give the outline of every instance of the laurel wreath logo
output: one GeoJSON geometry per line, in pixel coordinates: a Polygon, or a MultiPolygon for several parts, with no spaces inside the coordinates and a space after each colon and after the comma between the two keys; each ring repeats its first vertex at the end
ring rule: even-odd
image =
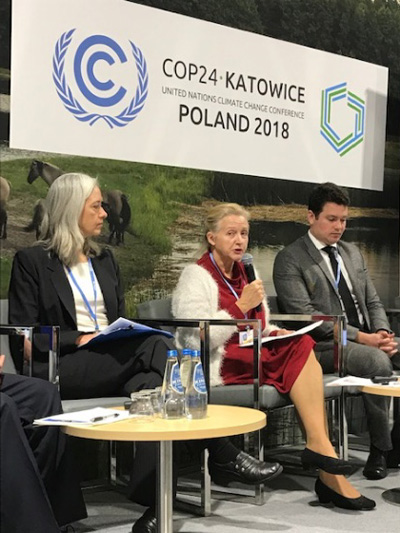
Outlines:
{"type": "Polygon", "coordinates": [[[114,126],[123,127],[135,119],[143,108],[148,94],[148,78],[147,65],[144,57],[141,51],[133,42],[129,41],[135,61],[138,73],[138,85],[134,96],[127,107],[116,116],[87,112],[74,96],[70,88],[67,83],[64,70],[66,53],[72,40],[72,36],[76,28],[62,34],[55,46],[55,50],[53,58],[53,78],[56,88],[57,93],[67,110],[74,115],[77,120],[84,122],[88,122],[91,127],[99,120],[103,119],[112,129],[114,126]]]}

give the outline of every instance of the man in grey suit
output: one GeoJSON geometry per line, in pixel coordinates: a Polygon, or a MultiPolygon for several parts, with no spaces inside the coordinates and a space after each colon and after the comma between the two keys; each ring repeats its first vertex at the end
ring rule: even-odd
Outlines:
{"type": "MultiPolygon", "coordinates": [[[[274,264],[273,277],[279,303],[283,311],[288,313],[337,315],[345,312],[347,319],[347,345],[345,349],[346,370],[349,374],[369,378],[376,376],[390,376],[394,368],[400,368],[399,339],[395,338],[391,330],[385,311],[369,275],[362,255],[356,246],[340,240],[345,230],[350,200],[348,193],[331,183],[325,183],[314,188],[309,199],[308,214],[309,232],[278,253],[274,264]]],[[[364,394],[363,398],[366,411],[370,438],[370,453],[362,474],[369,479],[383,479],[387,474],[387,460],[390,467],[392,444],[389,425],[389,399],[382,396],[364,394]]],[[[332,345],[334,333],[332,323],[325,322],[311,334],[317,342],[315,350],[324,372],[332,372],[334,368],[332,345]]],[[[392,434],[393,440],[397,442],[399,436],[392,434]]]]}

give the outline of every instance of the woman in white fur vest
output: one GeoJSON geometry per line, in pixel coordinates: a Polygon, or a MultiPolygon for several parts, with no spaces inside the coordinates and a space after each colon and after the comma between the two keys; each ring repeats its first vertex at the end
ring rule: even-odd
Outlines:
{"type": "MultiPolygon", "coordinates": [[[[172,299],[172,312],[177,319],[205,318],[216,319],[262,319],[263,335],[279,336],[288,332],[269,324],[269,310],[266,302],[262,281],[257,279],[249,283],[241,260],[248,246],[249,232],[249,213],[237,204],[222,203],[211,208],[205,220],[205,230],[204,253],[196,263],[185,268],[182,273],[172,299]],[[261,303],[261,311],[255,310],[261,303]]],[[[307,334],[299,337],[283,338],[262,346],[260,379],[265,383],[275,386],[279,392],[289,394],[302,420],[306,433],[306,447],[302,454],[302,462],[305,467],[314,466],[320,469],[315,489],[321,503],[334,503],[337,507],[355,510],[367,510],[375,507],[375,502],[361,495],[343,476],[352,472],[351,464],[338,458],[326,432],[322,371],[313,351],[314,341],[307,334]]],[[[239,334],[234,326],[213,326],[210,330],[210,381],[212,386],[226,384],[253,383],[253,348],[239,346],[239,334]]],[[[177,333],[177,346],[194,349],[200,349],[198,329],[181,328],[177,333]]]]}

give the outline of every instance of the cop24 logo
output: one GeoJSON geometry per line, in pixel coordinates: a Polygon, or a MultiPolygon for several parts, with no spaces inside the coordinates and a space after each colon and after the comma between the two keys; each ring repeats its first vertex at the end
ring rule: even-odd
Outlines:
{"type": "Polygon", "coordinates": [[[365,122],[366,110],[365,101],[347,88],[347,82],[339,84],[322,90],[321,103],[321,116],[320,133],[331,146],[341,157],[361,143],[364,139],[365,131],[365,122]],[[340,104],[345,104],[344,108],[340,109],[340,104]]]}
{"type": "Polygon", "coordinates": [[[73,59],[73,75],[75,79],[77,89],[84,98],[85,104],[74,95],[67,79],[65,64],[75,29],[71,29],[61,35],[56,44],[53,59],[53,78],[58,95],[67,110],[78,120],[87,123],[92,126],[99,120],[103,120],[111,127],[123,127],[134,120],[139,114],[143,108],[148,94],[148,75],[146,61],[141,51],[133,42],[129,41],[131,53],[135,62],[137,73],[137,79],[136,90],[133,97],[129,97],[129,90],[122,85],[118,87],[110,78],[106,81],[99,79],[97,68],[105,63],[111,66],[118,60],[120,64],[129,64],[129,59],[119,44],[111,38],[104,35],[92,35],[83,40],[76,49],[73,59]],[[120,103],[118,111],[114,114],[105,112],[107,108],[117,108],[120,103]]]}

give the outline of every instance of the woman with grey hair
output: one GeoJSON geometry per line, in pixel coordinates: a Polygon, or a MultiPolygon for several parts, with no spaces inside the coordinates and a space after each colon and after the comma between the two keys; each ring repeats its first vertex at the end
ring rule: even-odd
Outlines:
{"type": "MultiPolygon", "coordinates": [[[[91,240],[100,234],[104,220],[107,215],[102,206],[102,196],[97,180],[84,174],[71,173],[60,176],[50,187],[45,202],[45,213],[41,229],[41,240],[34,246],[17,252],[14,259],[9,290],[9,318],[11,324],[26,325],[60,325],[60,391],[63,399],[121,395],[129,395],[132,391],[159,386],[162,382],[167,350],[173,346],[166,337],[159,335],[147,335],[126,339],[107,341],[86,347],[82,347],[109,324],[125,313],[119,268],[110,250],[106,248],[102,249],[91,240]]],[[[34,374],[43,377],[47,375],[47,351],[40,351],[40,339],[38,339],[38,353],[35,352],[34,374]]]]}

